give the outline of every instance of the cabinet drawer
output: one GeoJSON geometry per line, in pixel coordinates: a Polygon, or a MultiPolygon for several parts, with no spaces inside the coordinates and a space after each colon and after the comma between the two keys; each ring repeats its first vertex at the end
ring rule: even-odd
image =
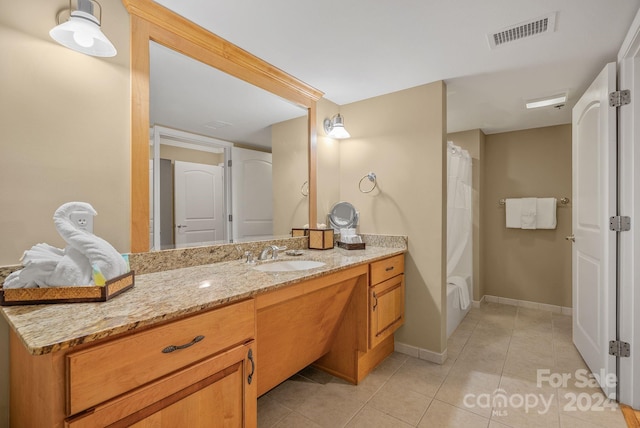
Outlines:
{"type": "Polygon", "coordinates": [[[256,426],[257,406],[256,382],[252,382],[255,369],[255,345],[253,341],[211,357],[135,390],[98,405],[90,412],[82,413],[65,421],[65,428],[125,427],[206,427],[213,426],[246,427],[256,426]]]}
{"type": "Polygon", "coordinates": [[[131,390],[200,360],[253,338],[255,334],[255,308],[253,299],[169,323],[79,351],[69,353],[66,357],[68,383],[67,414],[71,415],[92,407],[104,401],[131,390]],[[173,346],[178,348],[170,352],[165,348],[173,346]]]}
{"type": "Polygon", "coordinates": [[[375,285],[395,276],[404,273],[404,256],[403,254],[392,257],[371,263],[370,266],[370,277],[371,285],[375,285]]]}

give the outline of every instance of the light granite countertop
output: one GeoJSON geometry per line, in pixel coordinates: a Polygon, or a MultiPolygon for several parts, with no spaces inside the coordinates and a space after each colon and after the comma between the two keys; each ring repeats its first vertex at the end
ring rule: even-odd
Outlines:
{"type": "Polygon", "coordinates": [[[407,247],[378,247],[368,245],[365,250],[345,250],[337,247],[331,250],[304,250],[304,255],[296,257],[283,255],[278,260],[313,260],[323,262],[324,266],[308,270],[287,272],[262,272],[241,260],[237,260],[136,275],[134,288],[106,302],[2,307],[2,313],[32,355],[39,355],[57,351],[122,333],[255,296],[262,293],[358,265],[404,253],[407,247]]]}

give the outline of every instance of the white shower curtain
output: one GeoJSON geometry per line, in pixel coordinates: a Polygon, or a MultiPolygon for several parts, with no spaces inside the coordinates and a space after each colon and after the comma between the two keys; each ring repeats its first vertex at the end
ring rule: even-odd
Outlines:
{"type": "Polygon", "coordinates": [[[447,146],[447,270],[447,277],[451,276],[460,262],[467,244],[471,240],[472,222],[472,171],[471,167],[472,161],[468,152],[448,141],[447,146]]]}

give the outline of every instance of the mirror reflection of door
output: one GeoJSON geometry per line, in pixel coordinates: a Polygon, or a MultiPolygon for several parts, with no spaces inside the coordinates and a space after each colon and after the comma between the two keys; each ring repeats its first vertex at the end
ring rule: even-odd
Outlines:
{"type": "Polygon", "coordinates": [[[188,162],[174,161],[174,185],[175,247],[180,248],[197,245],[211,245],[224,240],[224,171],[222,166],[201,164],[188,162]]]}
{"type": "Polygon", "coordinates": [[[272,159],[272,154],[258,151],[233,147],[232,152],[233,165],[232,170],[232,196],[234,217],[233,222],[233,241],[241,241],[273,236],[272,159]]]}

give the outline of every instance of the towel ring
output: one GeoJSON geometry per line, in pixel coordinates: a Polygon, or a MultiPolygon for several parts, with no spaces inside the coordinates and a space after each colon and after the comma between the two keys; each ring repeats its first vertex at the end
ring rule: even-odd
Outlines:
{"type": "Polygon", "coordinates": [[[301,193],[304,197],[306,197],[310,194],[309,193],[308,181],[305,181],[302,185],[300,189],[301,193]],[[305,185],[306,187],[306,193],[305,190],[305,185]]]}
{"type": "Polygon", "coordinates": [[[376,174],[372,172],[371,172],[361,178],[359,182],[359,190],[363,193],[369,193],[373,191],[377,186],[377,181],[376,174]],[[362,182],[366,177],[369,181],[373,183],[373,186],[368,190],[363,190],[362,186],[362,182]]]}

